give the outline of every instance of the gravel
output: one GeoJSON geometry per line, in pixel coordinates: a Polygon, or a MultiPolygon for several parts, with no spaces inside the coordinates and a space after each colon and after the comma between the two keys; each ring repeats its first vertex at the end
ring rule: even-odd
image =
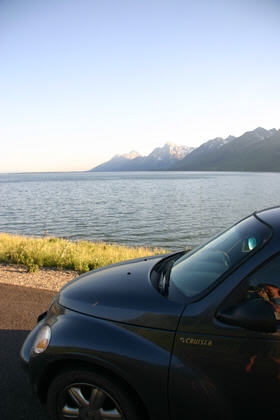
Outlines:
{"type": "Polygon", "coordinates": [[[63,285],[78,276],[77,272],[70,270],[62,270],[62,271],[52,268],[40,268],[37,272],[33,273],[27,271],[26,267],[18,265],[12,264],[8,264],[0,263],[0,283],[10,284],[17,285],[25,287],[41,289],[55,291],[59,291],[63,285]]]}

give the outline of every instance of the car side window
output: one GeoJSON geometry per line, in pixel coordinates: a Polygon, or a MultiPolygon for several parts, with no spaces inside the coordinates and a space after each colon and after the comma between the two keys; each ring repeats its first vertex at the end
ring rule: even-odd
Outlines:
{"type": "Polygon", "coordinates": [[[274,311],[275,316],[277,320],[280,320],[280,255],[278,255],[271,260],[263,265],[248,277],[248,286],[247,299],[263,299],[269,303],[270,303],[274,311]]]}
{"type": "Polygon", "coordinates": [[[223,302],[219,309],[221,310],[236,306],[243,304],[247,301],[257,299],[262,299],[268,302],[273,309],[275,318],[280,321],[280,255],[277,255],[261,266],[244,279],[239,285],[223,302]]]}

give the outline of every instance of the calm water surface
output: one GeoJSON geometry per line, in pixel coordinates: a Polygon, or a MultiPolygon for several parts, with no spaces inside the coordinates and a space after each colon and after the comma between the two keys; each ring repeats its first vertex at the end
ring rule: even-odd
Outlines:
{"type": "Polygon", "coordinates": [[[51,235],[73,239],[83,239],[131,245],[142,245],[167,248],[173,250],[181,249],[187,246],[195,246],[208,239],[253,211],[280,204],[280,173],[166,172],[101,173],[73,173],[0,174],[0,191],[1,195],[0,214],[0,232],[5,232],[38,236],[43,236],[46,230],[51,235]]]}

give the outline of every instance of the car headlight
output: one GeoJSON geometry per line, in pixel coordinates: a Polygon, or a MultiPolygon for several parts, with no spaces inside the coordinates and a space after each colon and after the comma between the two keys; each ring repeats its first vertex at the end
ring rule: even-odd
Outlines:
{"type": "Polygon", "coordinates": [[[34,342],[33,349],[33,353],[38,354],[39,354],[45,351],[47,348],[50,342],[51,336],[51,330],[49,326],[48,325],[44,325],[40,330],[38,333],[34,342]]]}

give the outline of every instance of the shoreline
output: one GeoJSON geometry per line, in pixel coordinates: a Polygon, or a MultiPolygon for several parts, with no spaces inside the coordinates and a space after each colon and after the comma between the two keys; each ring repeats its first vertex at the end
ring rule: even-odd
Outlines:
{"type": "Polygon", "coordinates": [[[22,265],[6,263],[0,263],[0,283],[25,287],[32,288],[54,291],[58,292],[64,285],[79,275],[79,273],[73,270],[59,270],[55,268],[39,268],[35,273],[31,272],[28,272],[26,267],[22,265]]]}
{"type": "Polygon", "coordinates": [[[42,238],[14,235],[0,232],[0,261],[3,263],[21,265],[27,267],[28,271],[32,272],[36,272],[44,267],[70,272],[83,273],[108,265],[137,258],[142,258],[151,255],[163,254],[168,251],[158,248],[136,247],[129,247],[102,242],[79,241],[75,242],[59,238],[46,236],[42,238]]]}

